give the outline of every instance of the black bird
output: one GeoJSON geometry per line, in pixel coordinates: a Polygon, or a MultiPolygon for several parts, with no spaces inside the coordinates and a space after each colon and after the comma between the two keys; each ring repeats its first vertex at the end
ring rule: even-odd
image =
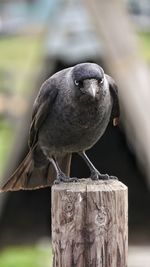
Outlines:
{"type": "Polygon", "coordinates": [[[116,178],[106,174],[102,174],[95,168],[86,155],[85,151],[91,148],[101,137],[104,133],[111,117],[115,125],[119,116],[119,107],[117,91],[117,87],[113,79],[104,73],[103,69],[99,65],[91,63],[78,64],[73,67],[67,68],[56,73],[44,82],[34,103],[29,138],[29,145],[30,149],[28,154],[24,160],[15,172],[3,186],[0,191],[14,191],[22,189],[35,189],[52,185],[53,181],[59,182],[62,181],[67,182],[77,180],[77,178],[69,178],[71,158],[71,153],[78,153],[86,162],[91,172],[91,179],[103,179],[116,178]]]}

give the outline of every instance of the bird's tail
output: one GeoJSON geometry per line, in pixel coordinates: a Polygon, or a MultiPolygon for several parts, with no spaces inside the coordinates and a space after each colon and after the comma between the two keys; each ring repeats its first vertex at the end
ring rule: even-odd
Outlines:
{"type": "MultiPolygon", "coordinates": [[[[56,175],[53,167],[51,163],[49,162],[44,166],[41,168],[36,168],[34,167],[34,163],[32,157],[32,151],[30,151],[26,157],[6,183],[0,188],[0,192],[15,191],[22,190],[20,189],[26,190],[30,190],[42,188],[51,186],[54,180],[56,175]]],[[[63,157],[57,159],[59,165],[61,169],[66,175],[70,175],[71,154],[68,154],[63,157]]]]}

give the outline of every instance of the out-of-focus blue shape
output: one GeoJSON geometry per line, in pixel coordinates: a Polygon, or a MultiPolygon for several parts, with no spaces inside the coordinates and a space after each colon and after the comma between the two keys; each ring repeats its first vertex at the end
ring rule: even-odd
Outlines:
{"type": "Polygon", "coordinates": [[[138,29],[138,30],[147,31],[149,32],[150,30],[150,1],[148,0],[141,0],[143,1],[137,0],[126,0],[127,2],[128,9],[131,15],[131,17],[135,25],[138,29]]]}
{"type": "Polygon", "coordinates": [[[98,39],[97,41],[96,33],[86,9],[86,6],[81,3],[81,1],[62,1],[68,3],[67,5],[63,5],[57,10],[57,14],[54,19],[52,25],[50,25],[48,34],[45,45],[45,50],[48,56],[52,58],[58,58],[58,59],[68,63],[77,62],[89,59],[96,60],[102,56],[103,49],[100,45],[98,39]]]}
{"type": "Polygon", "coordinates": [[[1,34],[9,35],[20,34],[25,31],[28,32],[28,29],[41,27],[42,24],[46,22],[47,18],[54,15],[52,14],[54,14],[58,4],[59,4],[59,0],[34,0],[30,1],[26,0],[19,1],[15,1],[11,0],[13,1],[4,1],[0,3],[0,34],[3,35],[1,34]]]}

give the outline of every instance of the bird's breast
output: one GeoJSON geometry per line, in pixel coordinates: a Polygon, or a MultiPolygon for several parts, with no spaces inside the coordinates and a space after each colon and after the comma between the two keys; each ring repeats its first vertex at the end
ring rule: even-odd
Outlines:
{"type": "Polygon", "coordinates": [[[77,103],[73,103],[69,104],[60,103],[57,107],[53,109],[53,112],[49,115],[42,128],[42,130],[39,134],[39,137],[41,145],[49,148],[49,150],[56,151],[53,153],[61,152],[59,153],[71,152],[75,152],[86,149],[92,146],[101,136],[104,132],[107,126],[110,117],[111,109],[111,105],[105,105],[105,103],[101,104],[97,103],[93,103],[86,105],[81,105],[77,103]]]}

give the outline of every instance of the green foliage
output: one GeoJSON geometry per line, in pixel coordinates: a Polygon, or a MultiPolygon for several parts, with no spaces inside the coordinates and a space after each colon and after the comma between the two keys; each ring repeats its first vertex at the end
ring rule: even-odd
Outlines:
{"type": "Polygon", "coordinates": [[[31,83],[31,78],[37,71],[39,64],[39,59],[41,55],[41,38],[33,36],[34,37],[28,36],[22,36],[18,37],[14,37],[2,38],[0,40],[0,49],[1,53],[0,68],[1,71],[9,73],[10,76],[13,77],[13,84],[11,84],[11,90],[15,92],[17,91],[20,92],[21,90],[25,90],[29,89],[32,90],[32,86],[28,87],[29,83],[27,82],[30,81],[31,83]]]}
{"type": "MultiPolygon", "coordinates": [[[[16,95],[22,95],[22,97],[26,96],[33,88],[34,84],[34,79],[40,65],[40,58],[42,55],[42,48],[41,50],[42,45],[41,38],[37,36],[16,36],[12,37],[0,37],[0,55],[1,53],[0,60],[0,93],[3,93],[6,97],[8,93],[10,97],[16,95]]],[[[7,121],[7,117],[5,121],[0,119],[0,179],[4,169],[8,154],[14,135],[14,129],[9,125],[10,121],[7,121]]]]}
{"type": "Polygon", "coordinates": [[[6,68],[10,65],[13,67],[24,67],[28,58],[33,58],[33,57],[40,49],[41,43],[38,37],[30,37],[26,36],[24,37],[20,36],[22,37],[15,37],[1,38],[0,41],[1,58],[0,66],[6,67],[6,68]],[[15,62],[15,66],[14,64],[15,62]]]}
{"type": "Polygon", "coordinates": [[[137,35],[139,36],[140,44],[140,51],[142,55],[145,59],[147,61],[150,63],[150,32],[141,32],[137,35]]]}
{"type": "Polygon", "coordinates": [[[51,265],[52,257],[52,253],[50,249],[46,247],[47,248],[29,247],[14,247],[12,248],[8,248],[4,250],[0,253],[0,267],[50,267],[51,265]]]}
{"type": "Polygon", "coordinates": [[[7,159],[10,148],[11,142],[12,144],[13,135],[11,126],[9,122],[5,120],[0,120],[0,177],[1,179],[2,172],[6,162],[6,157],[7,159]]]}

